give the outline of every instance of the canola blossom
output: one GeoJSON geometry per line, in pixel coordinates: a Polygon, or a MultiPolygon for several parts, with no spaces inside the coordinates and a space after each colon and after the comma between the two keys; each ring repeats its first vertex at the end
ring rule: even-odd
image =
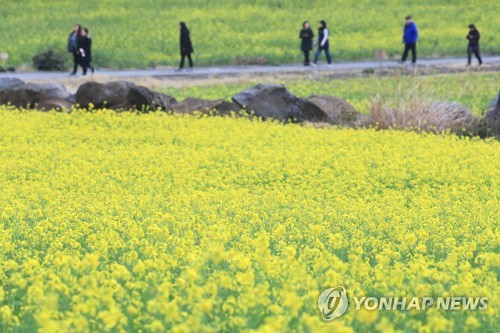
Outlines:
{"type": "Polygon", "coordinates": [[[0,332],[290,332],[362,332],[470,332],[498,330],[499,319],[496,302],[499,292],[498,217],[500,213],[500,143],[494,140],[462,139],[453,135],[435,135],[393,131],[326,129],[226,117],[173,116],[162,113],[144,114],[77,111],[71,114],[20,111],[0,108],[0,332]],[[490,299],[485,311],[371,311],[348,308],[345,314],[331,322],[323,322],[317,308],[317,298],[323,289],[343,285],[353,296],[481,296],[490,299]]]}

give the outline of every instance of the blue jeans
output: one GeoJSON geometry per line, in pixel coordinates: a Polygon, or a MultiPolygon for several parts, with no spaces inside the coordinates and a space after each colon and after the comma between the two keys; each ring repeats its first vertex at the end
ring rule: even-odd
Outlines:
{"type": "Polygon", "coordinates": [[[330,64],[332,63],[331,56],[329,50],[329,43],[326,43],[324,47],[318,46],[318,49],[315,55],[314,61],[315,65],[318,61],[322,51],[323,49],[325,52],[328,64],[330,64]]]}

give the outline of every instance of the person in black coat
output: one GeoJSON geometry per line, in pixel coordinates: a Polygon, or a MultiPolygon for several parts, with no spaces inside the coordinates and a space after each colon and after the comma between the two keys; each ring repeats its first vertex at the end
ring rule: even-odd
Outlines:
{"type": "Polygon", "coordinates": [[[67,48],[69,53],[72,53],[73,57],[73,70],[71,74],[69,75],[76,75],[77,70],[79,65],[81,61],[81,57],[79,51],[78,45],[81,37],[82,28],[80,24],[75,24],[71,33],[69,34],[68,39],[68,44],[67,48]]]}
{"type": "Polygon", "coordinates": [[[180,43],[181,61],[179,67],[179,71],[183,69],[184,67],[185,59],[187,56],[189,63],[191,71],[193,67],[193,63],[191,55],[194,51],[190,37],[190,32],[185,23],[186,22],[181,22],[179,23],[180,27],[180,43]]]}
{"type": "Polygon", "coordinates": [[[90,36],[88,28],[82,28],[82,35],[79,41],[78,45],[78,49],[81,59],[81,64],[83,71],[82,75],[86,75],[88,69],[89,67],[94,74],[95,70],[91,63],[92,59],[92,53],[91,48],[92,44],[92,40],[90,36]]]}
{"type": "Polygon", "coordinates": [[[469,27],[469,34],[465,37],[469,40],[468,49],[468,66],[472,65],[471,64],[472,58],[472,54],[474,54],[478,60],[480,67],[482,64],[482,60],[480,54],[479,42],[480,38],[480,34],[474,24],[470,24],[469,27]]]}
{"type": "Polygon", "coordinates": [[[306,20],[303,24],[303,28],[300,32],[299,37],[302,40],[301,45],[301,49],[304,55],[304,63],[305,67],[310,65],[310,60],[309,56],[311,51],[313,47],[313,42],[314,34],[311,28],[310,29],[310,25],[306,20]]]}

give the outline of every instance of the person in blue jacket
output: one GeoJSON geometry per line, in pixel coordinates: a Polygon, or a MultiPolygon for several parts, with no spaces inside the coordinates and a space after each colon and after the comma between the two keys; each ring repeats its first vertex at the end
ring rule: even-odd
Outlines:
{"type": "Polygon", "coordinates": [[[405,48],[402,56],[401,63],[404,63],[407,59],[410,50],[412,54],[412,64],[416,64],[417,55],[416,52],[416,46],[418,39],[418,30],[416,24],[412,20],[412,16],[406,16],[406,22],[404,27],[403,40],[404,45],[405,43],[405,48]]]}

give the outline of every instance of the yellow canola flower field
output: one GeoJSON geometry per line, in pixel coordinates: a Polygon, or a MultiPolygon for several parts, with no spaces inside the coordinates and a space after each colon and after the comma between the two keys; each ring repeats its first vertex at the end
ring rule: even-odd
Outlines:
{"type": "Polygon", "coordinates": [[[229,118],[172,116],[160,113],[145,114],[76,111],[71,115],[10,110],[0,109],[0,332],[324,332],[490,332],[498,330],[499,254],[500,142],[392,131],[310,128],[302,126],[229,118]],[[324,323],[316,305],[322,289],[343,285],[351,296],[488,296],[487,311],[385,311],[358,311],[351,305],[344,316],[324,323]]]}

